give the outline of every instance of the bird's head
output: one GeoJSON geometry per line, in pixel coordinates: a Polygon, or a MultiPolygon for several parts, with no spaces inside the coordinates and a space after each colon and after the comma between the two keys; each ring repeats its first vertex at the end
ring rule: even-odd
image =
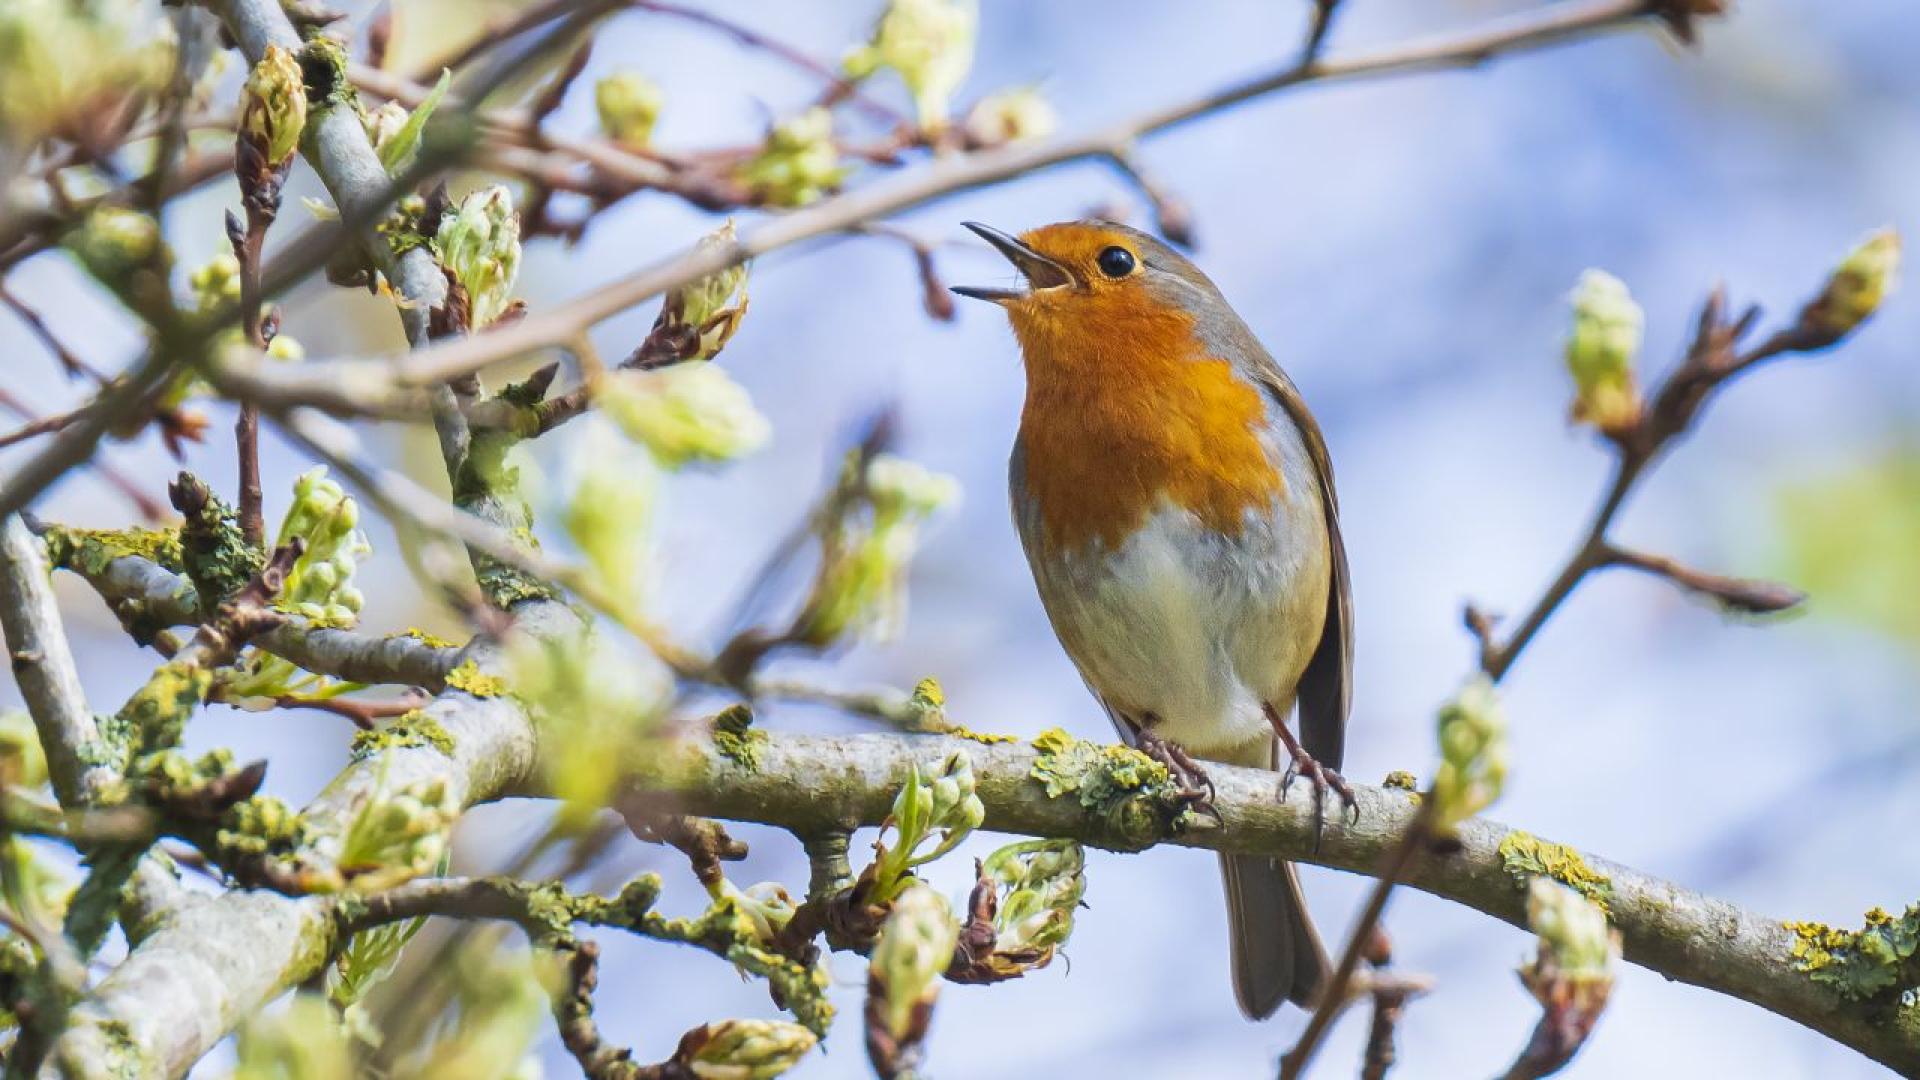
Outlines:
{"type": "Polygon", "coordinates": [[[1048,225],[1014,236],[976,222],[964,223],[1008,259],[1025,280],[1010,287],[960,286],[953,289],[957,294],[998,304],[1006,310],[1031,368],[1055,359],[1070,362],[1091,351],[1108,359],[1124,359],[1127,345],[1147,346],[1177,338],[1191,340],[1195,329],[1219,313],[1231,315],[1215,286],[1189,261],[1157,238],[1126,226],[1106,221],[1078,221],[1048,225]]]}

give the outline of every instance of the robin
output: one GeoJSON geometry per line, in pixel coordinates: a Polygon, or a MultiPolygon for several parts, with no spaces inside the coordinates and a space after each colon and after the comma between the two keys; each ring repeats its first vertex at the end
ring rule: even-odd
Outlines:
{"type": "MultiPolygon", "coordinates": [[[[1313,782],[1318,807],[1330,786],[1352,808],[1352,791],[1338,774],[1351,695],[1351,601],[1328,449],[1299,392],[1211,281],[1187,259],[1145,233],[1106,221],[1046,225],[1017,238],[978,223],[965,223],[1009,260],[1025,279],[1020,288],[958,287],[954,292],[1004,307],[1024,357],[1028,390],[1009,469],[1013,516],[1046,612],[1063,646],[1125,740],[1163,761],[1197,793],[1208,786],[1196,759],[1272,769],[1287,755],[1286,785],[1298,774],[1313,782]],[[1297,703],[1300,735],[1286,724],[1297,703]]],[[[1293,865],[1261,856],[1223,855],[1236,998],[1249,1018],[1266,1019],[1286,1000],[1310,1006],[1328,971],[1327,955],[1305,909],[1293,865]]]]}

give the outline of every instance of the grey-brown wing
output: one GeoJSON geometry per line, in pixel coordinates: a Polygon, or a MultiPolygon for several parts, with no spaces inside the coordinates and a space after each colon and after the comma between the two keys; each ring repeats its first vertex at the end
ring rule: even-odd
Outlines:
{"type": "Polygon", "coordinates": [[[1318,761],[1335,770],[1342,766],[1346,726],[1352,700],[1353,615],[1348,561],[1339,525],[1338,503],[1330,457],[1323,435],[1291,380],[1268,358],[1257,370],[1258,377],[1300,431],[1320,484],[1331,557],[1331,573],[1323,633],[1297,688],[1297,704],[1302,744],[1318,761]]]}

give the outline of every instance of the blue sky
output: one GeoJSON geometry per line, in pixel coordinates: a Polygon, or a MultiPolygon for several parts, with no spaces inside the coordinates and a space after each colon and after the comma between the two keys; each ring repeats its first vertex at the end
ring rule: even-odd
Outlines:
{"type": "MultiPolygon", "coordinates": [[[[1565,422],[1564,295],[1582,268],[1600,265],[1626,280],[1648,312],[1647,365],[1669,364],[1713,282],[1786,318],[1858,236],[1877,226],[1920,227],[1920,8],[1894,1],[1775,0],[1707,26],[1697,53],[1636,31],[1465,71],[1302,90],[1249,104],[1145,144],[1143,159],[1194,207],[1201,242],[1194,254],[1300,385],[1326,429],[1338,471],[1358,608],[1358,690],[1347,775],[1372,783],[1393,768],[1428,771],[1432,712],[1469,669],[1460,602],[1519,611],[1558,566],[1605,478],[1606,454],[1565,422]]],[[[1912,649],[1860,630],[1815,600],[1805,618],[1763,627],[1731,624],[1655,582],[1617,575],[1593,580],[1558,616],[1510,678],[1511,782],[1493,816],[1771,914],[1855,924],[1864,908],[1914,899],[1905,823],[1915,808],[1912,649]]],[[[999,312],[967,304],[951,326],[926,320],[904,251],[879,240],[847,240],[773,255],[754,268],[752,311],[723,360],[775,422],[774,444],[736,468],[675,481],[663,522],[663,611],[694,634],[715,623],[762,554],[803,511],[846,431],[875,406],[898,405],[905,453],[962,478],[967,499],[935,529],[914,572],[912,621],[900,641],[847,655],[831,677],[904,683],[938,674],[962,722],[1023,737],[1053,726],[1104,739],[1104,720],[1047,631],[1005,510],[1004,463],[1021,400],[1021,368],[999,312]]],[[[1069,963],[994,990],[950,987],[936,1017],[930,1062],[945,1077],[1267,1075],[1303,1018],[1245,1023],[1228,993],[1223,916],[1211,856],[1173,851],[1095,856],[1069,963]]],[[[1623,516],[1620,538],[1715,570],[1765,572],[1770,499],[1781,481],[1867,462],[1915,435],[1920,308],[1910,291],[1841,351],[1788,361],[1732,388],[1623,516]]],[[[962,95],[1036,82],[1076,130],[1283,63],[1296,44],[1306,3],[983,2],[980,60],[962,95]]],[[[1502,1069],[1538,1014],[1512,973],[1529,938],[1479,915],[1406,890],[1389,913],[1401,966],[1438,979],[1403,1021],[1401,1077],[1484,1075],[1502,1069]]],[[[1629,966],[1592,1043],[1565,1075],[1876,1075],[1865,1060],[1782,1019],[1629,966]]],[[[736,143],[812,95],[812,82],[699,29],[636,15],[617,18],[598,42],[589,76],[619,62],[654,75],[671,97],[658,137],[664,146],[736,143]]],[[[764,993],[704,957],[610,942],[600,1007],[610,1033],[663,1057],[679,1030],[721,1015],[769,1015],[764,993]]],[[[539,308],[687,244],[712,222],[669,199],[618,206],[573,250],[529,248],[521,291],[539,308]]],[[[1106,169],[1076,165],[916,210],[903,223],[927,236],[963,241],[962,218],[1019,230],[1134,196],[1106,169]]],[[[347,733],[329,718],[212,712],[193,741],[274,757],[273,788],[295,799],[315,791],[341,762],[347,733]]],[[[111,365],[133,354],[137,339],[54,258],[17,273],[13,285],[111,365]]],[[[1330,51],[1387,43],[1525,5],[1349,0],[1330,51]]],[[[287,327],[316,354],[391,342],[378,310],[344,294],[307,292],[290,305],[287,327]]],[[[714,5],[829,58],[860,36],[874,5],[762,5],[714,5]]],[[[130,689],[145,664],[85,594],[66,589],[96,706],[130,689]]],[[[845,1024],[799,1077],[864,1076],[857,1032],[858,964],[835,966],[845,1024]]],[[[48,406],[67,392],[18,325],[0,321],[21,393],[48,406]]],[[[1340,939],[1365,882],[1309,869],[1308,896],[1329,938],[1340,939]]],[[[78,477],[44,503],[45,516],[105,523],[127,514],[93,479],[78,477]]],[[[220,244],[221,190],[195,200],[169,223],[189,263],[220,244]]],[[[462,836],[475,865],[529,827],[527,806],[485,808],[462,836]]],[[[758,844],[740,879],[805,879],[797,849],[780,834],[746,831],[758,844]]],[[[366,618],[380,629],[427,619],[392,559],[366,618]]],[[[983,245],[941,251],[949,281],[999,281],[1005,270],[983,245]]],[[[1355,1017],[1333,1035],[1316,1075],[1349,1075],[1365,1025],[1355,1017]]],[[[224,412],[191,467],[231,486],[224,412]]],[[[625,354],[653,317],[640,309],[595,332],[604,353],[625,354]]],[[[146,443],[111,453],[155,491],[172,468],[146,443]]],[[[774,709],[763,723],[812,730],[846,725],[809,709],[774,709]]],[[[290,479],[305,463],[270,441],[269,475],[290,479]]],[[[936,868],[935,883],[958,895],[966,875],[958,857],[936,868]]],[[[576,92],[559,122],[590,124],[589,95],[576,92]]],[[[631,849],[622,864],[679,869],[651,851],[631,849]]],[[[564,459],[567,434],[540,454],[564,459]]]]}

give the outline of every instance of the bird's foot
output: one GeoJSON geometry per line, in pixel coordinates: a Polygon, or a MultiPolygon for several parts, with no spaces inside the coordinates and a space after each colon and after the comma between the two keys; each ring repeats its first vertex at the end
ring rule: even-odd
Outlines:
{"type": "Polygon", "coordinates": [[[1214,806],[1215,788],[1211,779],[1197,761],[1179,745],[1141,728],[1136,731],[1136,747],[1144,754],[1166,767],[1172,780],[1177,785],[1174,795],[1182,803],[1182,809],[1210,816],[1218,821],[1220,816],[1214,806]]]}
{"type": "Polygon", "coordinates": [[[1338,795],[1350,820],[1357,821],[1359,816],[1357,800],[1351,785],[1336,771],[1325,766],[1304,749],[1284,724],[1275,722],[1274,726],[1286,753],[1290,759],[1281,781],[1281,794],[1283,799],[1295,780],[1304,776],[1313,786],[1315,823],[1315,851],[1319,849],[1324,828],[1326,795],[1329,788],[1338,795]]]}

